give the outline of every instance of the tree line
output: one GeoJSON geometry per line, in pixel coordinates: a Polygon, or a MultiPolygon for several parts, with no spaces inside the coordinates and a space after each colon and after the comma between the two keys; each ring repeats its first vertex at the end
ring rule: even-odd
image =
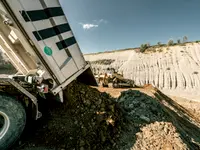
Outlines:
{"type": "MultiPolygon", "coordinates": [[[[176,44],[179,44],[188,42],[188,38],[189,37],[185,36],[181,39],[183,40],[179,39],[178,38],[176,43],[175,44],[174,40],[170,39],[167,43],[168,46],[172,46],[176,44]]],[[[142,53],[147,49],[150,47],[150,43],[145,43],[147,44],[141,44],[140,48],[140,52],[142,52],[142,53]]],[[[166,45],[161,43],[161,42],[158,42],[157,45],[159,46],[166,45]]]]}

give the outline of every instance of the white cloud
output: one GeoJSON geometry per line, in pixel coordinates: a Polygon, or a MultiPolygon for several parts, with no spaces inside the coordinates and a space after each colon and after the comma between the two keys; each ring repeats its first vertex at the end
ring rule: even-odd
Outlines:
{"type": "Polygon", "coordinates": [[[108,22],[106,20],[102,19],[98,20],[94,20],[92,22],[94,23],[79,23],[82,27],[84,30],[89,30],[90,29],[100,27],[98,26],[102,23],[106,24],[108,22]]]}
{"type": "Polygon", "coordinates": [[[91,24],[87,23],[86,24],[80,23],[82,25],[83,29],[88,30],[92,28],[96,28],[100,25],[95,24],[91,24]]]}
{"type": "Polygon", "coordinates": [[[92,24],[83,24],[83,29],[85,29],[96,28],[100,25],[92,24]]]}

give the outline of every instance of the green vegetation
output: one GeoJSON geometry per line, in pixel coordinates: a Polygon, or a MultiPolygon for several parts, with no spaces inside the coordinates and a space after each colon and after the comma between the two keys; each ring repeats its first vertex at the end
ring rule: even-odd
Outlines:
{"type": "Polygon", "coordinates": [[[184,36],[183,39],[183,43],[187,42],[188,41],[188,37],[186,36],[184,36]]]}
{"type": "Polygon", "coordinates": [[[170,46],[174,45],[174,44],[173,40],[169,40],[167,45],[170,46]]]}
{"type": "Polygon", "coordinates": [[[145,52],[146,49],[150,47],[150,44],[142,44],[140,47],[140,52],[143,52],[141,53],[145,52]]]}
{"type": "MultiPolygon", "coordinates": [[[[94,54],[94,55],[102,53],[108,53],[117,52],[129,50],[136,50],[134,51],[144,53],[146,51],[150,51],[154,52],[159,51],[157,52],[162,52],[162,49],[158,49],[164,47],[168,50],[169,50],[168,46],[173,46],[177,45],[182,46],[186,46],[187,43],[192,43],[190,44],[196,43],[200,43],[200,40],[192,41],[188,41],[188,37],[186,36],[185,36],[181,39],[176,39],[178,40],[174,42],[171,38],[167,43],[168,44],[162,44],[161,42],[157,42],[157,44],[151,46],[150,43],[143,44],[142,43],[140,47],[130,48],[123,49],[117,50],[107,51],[94,53],[88,54],[83,54],[85,55],[89,55],[94,54]],[[157,51],[156,49],[157,47],[157,51]]],[[[107,65],[107,63],[111,63],[112,62],[105,61],[107,65]]],[[[93,62],[91,63],[95,63],[97,62],[93,62]]]]}
{"type": "Polygon", "coordinates": [[[160,46],[161,46],[161,42],[158,42],[157,45],[160,46]]]}
{"type": "Polygon", "coordinates": [[[177,41],[177,44],[180,44],[181,42],[181,40],[179,38],[177,41]]]}

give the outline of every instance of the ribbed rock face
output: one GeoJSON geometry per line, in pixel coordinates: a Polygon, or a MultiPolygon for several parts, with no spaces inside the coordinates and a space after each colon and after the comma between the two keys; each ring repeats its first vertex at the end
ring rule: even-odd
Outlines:
{"type": "Polygon", "coordinates": [[[185,90],[189,92],[193,91],[197,93],[197,90],[200,89],[200,43],[190,43],[183,46],[177,46],[158,48],[155,49],[155,52],[141,53],[137,53],[133,50],[121,51],[117,52],[117,51],[110,53],[105,53],[85,55],[85,59],[88,61],[95,62],[97,63],[92,63],[92,65],[97,71],[102,71],[108,68],[114,68],[123,73],[124,77],[130,79],[134,80],[136,85],[141,86],[147,84],[151,84],[158,88],[162,90],[171,91],[177,91],[185,90]],[[109,65],[105,64],[98,64],[96,60],[101,60],[103,59],[108,59],[115,60],[109,65]]]}

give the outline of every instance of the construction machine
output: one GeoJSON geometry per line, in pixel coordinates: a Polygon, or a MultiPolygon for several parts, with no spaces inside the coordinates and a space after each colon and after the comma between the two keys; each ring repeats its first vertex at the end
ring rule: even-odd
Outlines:
{"type": "Polygon", "coordinates": [[[95,75],[96,80],[101,87],[119,88],[127,88],[127,87],[131,88],[135,87],[134,81],[127,79],[126,80],[123,76],[123,73],[116,72],[115,69],[110,70],[109,68],[109,71],[108,71],[104,73],[100,73],[97,75],[95,75]]]}
{"type": "Polygon", "coordinates": [[[58,0],[0,0],[0,50],[6,54],[15,68],[16,68],[18,72],[12,75],[0,75],[0,150],[6,150],[19,138],[25,126],[26,120],[26,110],[31,110],[31,116],[36,120],[42,116],[41,112],[38,108],[38,97],[42,97],[44,99],[50,96],[61,102],[64,102],[63,91],[73,80],[77,80],[86,84],[93,85],[97,85],[89,63],[85,61],[78,44],[67,19],[58,0]]]}

